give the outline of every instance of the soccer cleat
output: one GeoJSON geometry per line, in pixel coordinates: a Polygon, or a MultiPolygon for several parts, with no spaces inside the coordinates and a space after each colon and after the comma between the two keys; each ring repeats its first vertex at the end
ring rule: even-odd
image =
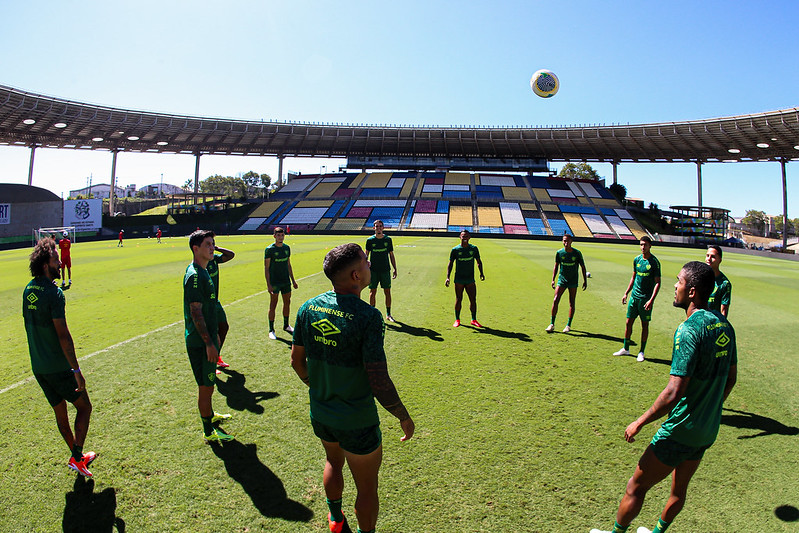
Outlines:
{"type": "Polygon", "coordinates": [[[458,327],[462,324],[461,323],[460,319],[456,319],[454,323],[453,322],[453,327],[457,328],[458,327]]]}
{"type": "Polygon", "coordinates": [[[230,365],[223,361],[220,355],[217,362],[217,366],[220,368],[228,368],[230,365]]]}
{"type": "Polygon", "coordinates": [[[567,325],[563,330],[563,333],[569,333],[571,330],[570,326],[567,325]]]}
{"type": "Polygon", "coordinates": [[[222,374],[221,370],[217,369],[216,368],[215,373],[216,375],[220,375],[222,374]]]}
{"type": "Polygon", "coordinates": [[[545,330],[548,333],[552,333],[554,330],[554,324],[550,324],[545,330]]]}
{"type": "Polygon", "coordinates": [[[235,437],[226,433],[220,429],[215,427],[212,433],[208,435],[204,435],[205,442],[223,442],[235,440],[235,437]]]}
{"type": "Polygon", "coordinates": [[[476,319],[472,319],[474,320],[471,320],[471,325],[475,327],[483,327],[476,319]]]}
{"type": "Polygon", "coordinates": [[[231,414],[223,414],[215,412],[214,413],[211,422],[213,423],[222,422],[227,420],[231,418],[231,414]]]}
{"type": "Polygon", "coordinates": [[[617,356],[630,355],[630,351],[624,348],[623,348],[618,351],[613,353],[614,356],[617,356]]]}
{"type": "Polygon", "coordinates": [[[589,533],[613,533],[610,531],[600,530],[595,528],[593,529],[591,529],[589,533]]]}
{"type": "Polygon", "coordinates": [[[386,320],[393,323],[395,320],[392,315],[388,314],[386,316],[386,320]]]}
{"type": "Polygon", "coordinates": [[[88,466],[95,460],[97,455],[94,451],[88,451],[83,453],[83,462],[88,466]]]}
{"type": "Polygon", "coordinates": [[[268,335],[268,338],[271,340],[277,340],[277,338],[274,331],[270,331],[268,335]]]}
{"type": "Polygon", "coordinates": [[[642,362],[645,360],[645,356],[643,350],[641,353],[640,351],[636,359],[638,362],[642,362]]]}
{"type": "Polygon", "coordinates": [[[637,530],[637,532],[635,533],[652,533],[652,531],[647,528],[640,526],[637,530]]]}
{"type": "Polygon", "coordinates": [[[93,475],[88,469],[85,460],[77,461],[72,456],[68,463],[68,467],[81,475],[85,477],[92,477],[93,475]]]}
{"type": "Polygon", "coordinates": [[[288,325],[283,328],[287,333],[293,334],[294,330],[294,329],[292,326],[288,325]]]}
{"type": "Polygon", "coordinates": [[[333,521],[331,512],[328,515],[329,527],[330,533],[341,533],[342,531],[345,520],[339,522],[333,521]]]}

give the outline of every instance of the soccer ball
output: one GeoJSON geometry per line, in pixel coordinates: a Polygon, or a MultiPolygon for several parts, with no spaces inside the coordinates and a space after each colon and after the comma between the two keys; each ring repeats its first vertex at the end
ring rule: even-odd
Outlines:
{"type": "Polygon", "coordinates": [[[586,272],[586,276],[587,278],[591,278],[591,274],[590,272],[586,272]]]}
{"type": "Polygon", "coordinates": [[[65,229],[62,233],[63,237],[68,237],[68,233],[65,229]]]}
{"type": "Polygon", "coordinates": [[[534,73],[530,81],[531,88],[536,95],[543,98],[549,98],[555,95],[559,89],[559,81],[556,75],[552,72],[543,68],[534,73]]]}

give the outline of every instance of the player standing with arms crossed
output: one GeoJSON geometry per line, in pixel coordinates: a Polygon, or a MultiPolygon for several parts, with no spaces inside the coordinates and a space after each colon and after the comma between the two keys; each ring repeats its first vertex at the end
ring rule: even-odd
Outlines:
{"type": "Polygon", "coordinates": [[[367,260],[370,260],[371,275],[369,303],[372,307],[376,307],[376,293],[379,284],[384,291],[387,312],[385,317],[390,323],[395,321],[391,313],[392,298],[391,293],[391,280],[397,278],[397,270],[391,237],[384,234],[384,224],[380,219],[374,222],[375,235],[369,237],[366,242],[366,249],[367,260]]]}
{"type": "Polygon", "coordinates": [[[290,260],[290,247],[284,243],[285,233],[283,227],[275,227],[273,234],[275,241],[266,248],[264,254],[264,273],[268,291],[270,295],[270,304],[268,313],[269,327],[269,339],[276,340],[274,324],[278,299],[278,294],[282,294],[283,306],[284,332],[293,333],[293,329],[289,322],[290,306],[292,287],[297,290],[298,286],[294,276],[290,260]]]}
{"type": "Polygon", "coordinates": [[[582,269],[583,281],[582,289],[587,289],[587,276],[586,269],[582,255],[580,251],[572,247],[573,237],[569,234],[564,233],[562,240],[564,247],[556,252],[551,285],[555,292],[551,312],[551,324],[546,328],[546,332],[550,333],[554,331],[554,324],[558,310],[559,302],[565,290],[569,290],[569,316],[567,324],[563,331],[568,334],[574,316],[577,290],[579,282],[579,275],[578,266],[582,269]],[[560,274],[557,280],[557,287],[555,278],[560,268],[560,274]]]}
{"type": "Polygon", "coordinates": [[[37,243],[29,259],[29,268],[33,278],[24,289],[22,309],[33,373],[54,412],[58,429],[72,454],[68,462],[68,467],[86,477],[93,477],[87,466],[97,457],[93,451],[82,452],[88,430],[92,407],[86,388],[85,380],[78,363],[73,340],[65,319],[65,300],[63,291],[53,283],[60,275],[59,271],[60,263],[54,239],[44,238],[37,243]],[[77,411],[74,423],[74,434],[70,425],[66,402],[71,402],[77,411]]]}
{"type": "Polygon", "coordinates": [[[637,357],[637,362],[643,362],[645,358],[645,352],[654,301],[659,291],[661,283],[661,270],[659,261],[650,251],[652,243],[651,238],[645,235],[641,238],[639,242],[642,253],[633,260],[633,274],[621,302],[626,305],[628,296],[632,290],[632,295],[627,306],[627,313],[623,348],[612,355],[630,355],[629,348],[633,325],[636,317],[640,317],[641,323],[641,344],[639,353],[637,357]]]}
{"type": "MultiPolygon", "coordinates": [[[[650,408],[626,428],[623,438],[632,443],[642,427],[668,414],[668,418],[657,432],[641,457],[628,484],[618,509],[612,533],[625,533],[641,509],[648,490],[672,473],[672,482],[670,495],[653,533],[664,533],[684,506],[689,482],[699,466],[704,453],[715,442],[720,426],[723,404],[734,386],[737,378],[737,353],[734,329],[719,312],[707,310],[707,300],[714,288],[714,273],[706,264],[694,261],[686,264],[678,275],[673,305],[685,310],[686,320],[680,324],[675,333],[669,382],[650,408]]],[[[637,533],[650,532],[646,528],[640,527],[637,533]]],[[[605,533],[593,528],[590,533],[605,533]]]]}
{"type": "Polygon", "coordinates": [[[402,402],[388,373],[384,348],[385,325],[379,311],[361,300],[360,294],[369,284],[371,276],[370,266],[362,249],[355,243],[338,246],[327,253],[323,265],[324,273],[332,282],[333,290],[306,301],[298,311],[290,361],[296,374],[309,388],[311,422],[315,435],[321,439],[326,455],[323,482],[329,509],[329,528],[332,533],[341,533],[345,520],[342,511],[343,467],[346,460],[357,488],[355,506],[359,533],[374,533],[379,508],[378,474],[382,460],[382,439],[375,399],[390,413],[399,419],[404,441],[413,437],[415,425],[402,402]]]}

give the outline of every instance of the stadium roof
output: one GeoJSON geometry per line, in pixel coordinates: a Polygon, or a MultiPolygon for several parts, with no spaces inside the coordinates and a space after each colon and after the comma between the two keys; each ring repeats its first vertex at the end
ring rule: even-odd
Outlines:
{"type": "Polygon", "coordinates": [[[164,114],[89,104],[31,93],[0,85],[0,145],[36,146],[57,148],[164,153],[335,157],[360,156],[459,157],[491,159],[542,158],[552,161],[626,162],[725,161],[755,161],[799,158],[799,108],[702,120],[630,125],[588,125],[541,128],[515,127],[438,127],[301,123],[264,121],[248,121],[164,114]]]}

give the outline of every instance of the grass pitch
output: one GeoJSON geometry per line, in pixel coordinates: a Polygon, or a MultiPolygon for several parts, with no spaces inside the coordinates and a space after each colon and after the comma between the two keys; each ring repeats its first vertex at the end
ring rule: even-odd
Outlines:
{"type": "MultiPolygon", "coordinates": [[[[68,452],[55,427],[52,412],[31,375],[21,313],[21,292],[28,280],[28,249],[0,253],[6,267],[0,293],[0,331],[5,349],[0,362],[0,469],[2,473],[0,531],[226,531],[327,532],[322,475],[323,452],[309,425],[307,391],[289,367],[288,335],[278,331],[279,341],[267,341],[263,250],[270,237],[219,236],[218,244],[236,251],[235,260],[221,266],[220,296],[232,327],[222,354],[232,367],[222,375],[214,401],[215,409],[235,415],[225,426],[239,440],[214,448],[202,442],[194,383],[183,345],[182,274],[191,257],[186,239],[149,239],[75,244],[73,248],[73,287],[66,292],[67,315],[94,408],[87,448],[98,452],[93,481],[85,482],[66,468],[68,452]]],[[[413,440],[401,444],[398,422],[381,409],[385,456],[381,474],[379,531],[587,531],[593,527],[609,529],[626,481],[658,424],[647,426],[633,445],[623,441],[623,429],[651,404],[668,380],[672,335],[685,314],[671,305],[676,274],[686,260],[703,260],[703,251],[653,247],[663,266],[663,285],[655,307],[645,363],[609,355],[620,347],[624,320],[623,296],[638,246],[577,242],[592,275],[587,292],[579,291],[572,334],[546,334],[552,295],[550,285],[556,242],[474,238],[484,262],[487,281],[478,283],[478,318],[486,328],[452,328],[453,289],[443,287],[449,250],[458,239],[399,237],[394,239],[400,276],[394,281],[392,313],[398,322],[387,326],[386,345],[391,375],[418,428],[413,440]]],[[[671,531],[747,531],[792,531],[797,527],[799,400],[795,347],[799,322],[799,263],[727,253],[721,267],[734,286],[730,317],[739,339],[739,382],[726,404],[721,432],[692,483],[687,504],[671,531]]],[[[346,241],[365,242],[365,236],[289,236],[293,266],[300,288],[293,293],[292,314],[304,300],[330,288],[320,266],[327,249],[346,241]]],[[[666,481],[652,490],[633,528],[654,526],[669,491],[666,481]]],[[[347,476],[344,513],[353,521],[354,486],[347,476]]],[[[563,298],[555,331],[564,327],[569,305],[563,298]]],[[[639,342],[640,328],[636,324],[632,341],[639,342]]],[[[461,318],[470,317],[466,300],[461,318]]],[[[377,305],[385,313],[382,292],[377,305]]]]}

